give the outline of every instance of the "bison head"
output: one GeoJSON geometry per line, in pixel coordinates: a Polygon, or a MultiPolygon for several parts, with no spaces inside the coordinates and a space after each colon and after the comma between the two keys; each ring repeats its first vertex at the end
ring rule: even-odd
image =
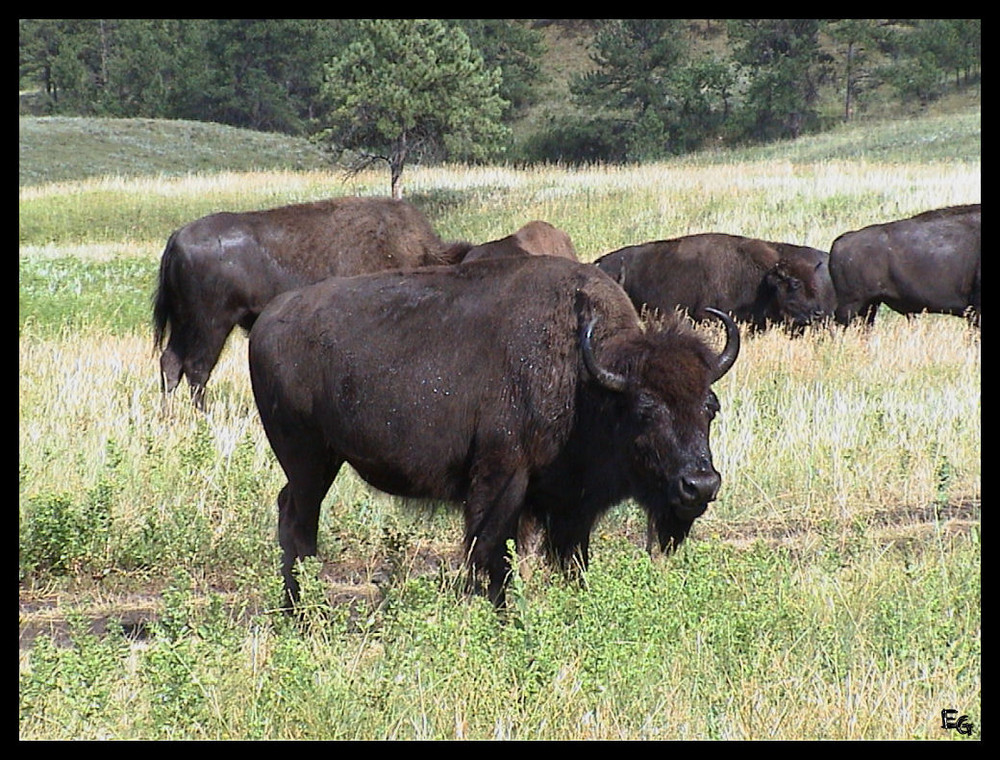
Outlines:
{"type": "Polygon", "coordinates": [[[619,395],[624,408],[617,432],[627,440],[621,441],[629,493],[649,514],[651,535],[654,531],[662,550],[668,551],[683,542],[693,523],[716,497],[722,480],[714,466],[709,444],[710,424],[721,407],[711,385],[732,367],[740,350],[740,331],[726,313],[709,308],[708,312],[725,323],[726,345],[718,355],[680,319],[648,331],[607,353],[603,364],[597,361],[592,344],[593,318],[584,330],[581,341],[583,357],[589,372],[603,387],[619,395]]]}
{"type": "Polygon", "coordinates": [[[777,323],[782,322],[794,327],[802,327],[824,318],[830,316],[830,307],[825,301],[818,282],[817,271],[822,264],[816,264],[815,268],[807,263],[782,261],[767,273],[764,279],[764,287],[770,291],[768,298],[770,305],[767,317],[777,323]]]}

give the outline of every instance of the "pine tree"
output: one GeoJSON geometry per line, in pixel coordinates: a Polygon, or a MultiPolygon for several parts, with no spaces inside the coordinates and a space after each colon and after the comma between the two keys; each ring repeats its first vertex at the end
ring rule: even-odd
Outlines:
{"type": "Polygon", "coordinates": [[[434,19],[395,19],[361,21],[354,40],[327,64],[323,92],[328,109],[324,117],[327,125],[320,138],[340,149],[359,150],[363,162],[385,160],[390,168],[392,197],[402,196],[401,177],[406,162],[427,153],[451,160],[484,160],[503,149],[508,132],[500,121],[506,102],[499,94],[500,70],[488,69],[463,30],[434,19]]]}

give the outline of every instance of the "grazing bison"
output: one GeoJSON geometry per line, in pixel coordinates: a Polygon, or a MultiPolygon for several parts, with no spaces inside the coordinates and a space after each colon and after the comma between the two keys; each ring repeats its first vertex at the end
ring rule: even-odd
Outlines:
{"type": "Polygon", "coordinates": [[[862,316],[871,325],[881,302],[902,314],[929,312],[969,316],[974,324],[979,325],[981,314],[981,203],[931,210],[906,219],[871,226],[842,234],[834,241],[830,256],[830,270],[839,302],[836,311],[836,322],[845,325],[862,316]]]}
{"type": "Polygon", "coordinates": [[[405,201],[373,197],[347,197],[259,211],[212,214],[185,225],[170,236],[162,256],[153,307],[155,347],[162,348],[169,327],[169,338],[160,358],[162,390],[169,394],[186,375],[196,407],[203,408],[205,386],[234,325],[249,329],[266,304],[277,294],[332,276],[348,276],[399,267],[439,263],[444,246],[429,223],[417,209],[405,201]]]}
{"type": "Polygon", "coordinates": [[[542,529],[549,557],[568,569],[577,562],[586,567],[591,528],[602,513],[629,496],[645,507],[663,550],[680,544],[721,486],[709,446],[709,426],[720,405],[711,387],[735,362],[741,341],[735,323],[721,312],[728,339],[718,355],[684,321],[676,318],[654,329],[643,329],[635,309],[615,282],[590,265],[550,256],[500,258],[469,266],[436,267],[328,280],[278,296],[258,319],[250,335],[249,362],[253,391],[264,429],[288,480],[278,496],[278,530],[288,602],[297,601],[294,560],[315,553],[320,504],[345,461],[373,487],[400,496],[463,503],[466,547],[473,582],[484,571],[490,599],[500,606],[509,569],[506,542],[516,538],[522,517],[542,529]]]}
{"type": "Polygon", "coordinates": [[[750,324],[754,329],[762,329],[770,323],[780,323],[797,328],[832,316],[835,308],[835,294],[829,275],[827,253],[814,248],[720,233],[703,233],[626,247],[600,257],[594,264],[618,280],[638,309],[645,307],[665,313],[681,308],[697,319],[702,318],[705,307],[714,307],[750,324]]]}
{"type": "Polygon", "coordinates": [[[484,259],[511,256],[549,255],[563,257],[577,262],[578,257],[574,246],[568,234],[547,222],[536,220],[524,225],[515,232],[503,238],[475,246],[468,243],[457,243],[456,247],[464,247],[464,255],[456,249],[451,249],[458,254],[451,257],[457,258],[460,254],[462,263],[484,259]]]}

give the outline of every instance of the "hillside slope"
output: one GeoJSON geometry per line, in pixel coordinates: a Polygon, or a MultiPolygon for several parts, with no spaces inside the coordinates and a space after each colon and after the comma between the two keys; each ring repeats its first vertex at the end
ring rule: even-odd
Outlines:
{"type": "Polygon", "coordinates": [[[219,124],[177,120],[21,116],[19,120],[19,185],[24,186],[110,175],[132,176],[183,175],[195,172],[266,170],[304,170],[330,168],[330,159],[316,146],[302,138],[235,128],[219,124]]]}
{"type": "MultiPolygon", "coordinates": [[[[142,119],[99,119],[64,117],[19,117],[19,187],[105,176],[179,176],[196,172],[271,170],[330,170],[331,162],[318,148],[305,139],[197,122],[142,119]]],[[[703,152],[676,159],[681,162],[704,163],[783,160],[795,162],[833,160],[922,161],[968,161],[970,156],[981,156],[981,108],[977,104],[953,112],[910,119],[891,119],[844,125],[832,131],[759,147],[703,152]]]]}

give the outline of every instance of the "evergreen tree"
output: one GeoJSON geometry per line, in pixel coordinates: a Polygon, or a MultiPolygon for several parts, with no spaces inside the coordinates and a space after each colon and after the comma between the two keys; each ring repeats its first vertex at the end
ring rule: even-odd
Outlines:
{"type": "Polygon", "coordinates": [[[180,105],[191,111],[190,116],[253,129],[301,134],[306,131],[312,100],[318,96],[322,73],[319,63],[321,46],[328,44],[321,20],[294,19],[217,19],[201,22],[205,66],[200,73],[192,70],[192,77],[187,88],[188,102],[180,105]]]}
{"type": "Polygon", "coordinates": [[[499,95],[509,103],[511,113],[534,103],[534,85],[541,80],[541,68],[539,61],[544,51],[543,39],[541,33],[517,20],[507,19],[456,19],[452,21],[465,31],[474,47],[480,51],[487,69],[500,68],[502,77],[499,95]]]}
{"type": "Polygon", "coordinates": [[[722,139],[727,131],[737,87],[737,76],[732,62],[713,53],[706,53],[699,57],[692,59],[677,75],[680,110],[677,132],[679,145],[685,150],[694,150],[712,139],[722,139]]]}
{"type": "Polygon", "coordinates": [[[499,94],[501,79],[499,69],[488,69],[463,30],[434,19],[390,19],[361,21],[356,38],[327,64],[323,93],[329,109],[325,115],[327,127],[319,137],[337,148],[358,150],[364,163],[384,159],[390,167],[392,197],[402,197],[401,178],[406,162],[427,154],[454,160],[481,160],[503,151],[508,130],[499,122],[507,103],[499,94]]]}
{"type": "Polygon", "coordinates": [[[884,45],[888,35],[887,26],[879,19],[835,19],[828,22],[826,30],[834,44],[838,59],[836,63],[842,88],[844,108],[843,112],[845,121],[852,119],[856,108],[863,103],[864,95],[873,90],[881,83],[878,64],[880,48],[884,45]]]}
{"type": "Polygon", "coordinates": [[[818,40],[820,21],[816,19],[738,19],[728,21],[727,28],[734,58],[748,81],[742,111],[743,133],[755,140],[766,140],[795,137],[817,121],[816,105],[820,67],[826,61],[821,55],[818,40]]]}
{"type": "Polygon", "coordinates": [[[818,123],[818,86],[833,83],[846,119],[872,100],[874,90],[888,83],[899,101],[921,107],[950,89],[981,80],[981,19],[718,19],[696,25],[726,47],[694,45],[692,20],[664,19],[573,20],[452,19],[448,20],[268,19],[19,19],[19,79],[23,107],[39,113],[162,118],[185,118],[302,135],[318,132],[332,144],[389,161],[396,191],[404,163],[422,158],[476,160],[500,155],[510,137],[506,128],[532,100],[540,75],[544,38],[537,26],[556,23],[595,34],[592,50],[593,70],[571,82],[574,109],[550,109],[547,124],[520,139],[520,155],[530,160],[611,161],[651,159],[692,150],[722,137],[763,141],[794,136],[818,123]],[[831,44],[819,49],[819,30],[828,33],[831,44]]]}
{"type": "Polygon", "coordinates": [[[578,104],[591,110],[596,120],[611,115],[622,123],[628,157],[635,159],[660,156],[670,151],[679,110],[677,74],[686,53],[682,21],[675,19],[620,19],[603,22],[595,37],[592,59],[597,68],[573,80],[570,90],[578,104]]]}
{"type": "Polygon", "coordinates": [[[97,80],[98,21],[90,19],[19,19],[19,79],[23,87],[31,80],[37,81],[43,90],[46,98],[45,110],[50,112],[87,114],[92,112],[91,103],[97,80]]]}
{"type": "Polygon", "coordinates": [[[168,117],[174,115],[170,107],[178,82],[185,74],[176,68],[182,36],[181,31],[182,21],[167,19],[120,19],[114,24],[106,42],[106,61],[104,68],[106,79],[97,97],[100,110],[107,115],[134,117],[168,117]]]}
{"type": "Polygon", "coordinates": [[[942,94],[951,76],[955,76],[955,85],[960,86],[963,75],[967,81],[970,74],[979,69],[981,58],[981,19],[901,19],[896,26],[896,33],[891,50],[894,60],[886,69],[886,78],[892,83],[903,102],[916,102],[922,107],[942,94]]]}
{"type": "Polygon", "coordinates": [[[736,81],[732,65],[725,59],[708,52],[697,57],[691,55],[687,24],[678,19],[627,19],[604,22],[595,37],[593,58],[596,69],[575,80],[571,88],[576,102],[594,112],[596,121],[609,113],[617,116],[626,145],[625,154],[632,159],[656,158],[693,149],[721,134],[729,114],[736,81]]]}

